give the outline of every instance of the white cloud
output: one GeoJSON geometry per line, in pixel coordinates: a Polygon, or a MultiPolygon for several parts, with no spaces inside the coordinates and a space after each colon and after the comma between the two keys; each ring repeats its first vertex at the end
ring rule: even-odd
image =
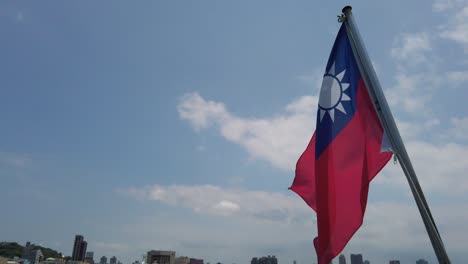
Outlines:
{"type": "Polygon", "coordinates": [[[315,113],[317,105],[317,97],[309,96],[304,96],[297,99],[287,106],[282,114],[271,118],[259,119],[244,119],[236,116],[227,111],[225,105],[222,103],[206,100],[197,93],[191,93],[183,96],[178,106],[179,115],[181,119],[186,120],[197,130],[211,126],[215,126],[224,138],[228,140],[242,145],[248,152],[252,158],[257,158],[269,161],[274,166],[286,170],[292,170],[297,159],[304,149],[312,135],[314,130],[315,118],[315,113]]]}
{"type": "MultiPolygon", "coordinates": [[[[263,245],[270,249],[275,248],[282,248],[283,254],[290,254],[296,242],[300,241],[307,248],[312,248],[312,241],[316,234],[316,224],[312,221],[315,217],[313,211],[299,198],[275,192],[264,192],[230,189],[209,185],[161,186],[155,185],[141,188],[147,200],[187,208],[200,215],[211,217],[222,217],[225,221],[214,218],[215,223],[229,221],[229,228],[212,226],[211,228],[199,230],[205,224],[192,221],[190,226],[183,225],[182,220],[158,231],[158,237],[166,237],[163,242],[172,245],[177,244],[170,237],[178,237],[179,232],[185,238],[183,248],[189,250],[194,248],[194,243],[200,242],[200,237],[206,242],[199,244],[195,249],[197,254],[209,255],[213,247],[241,248],[247,243],[252,251],[261,251],[263,245]],[[161,232],[166,229],[179,231],[161,232]]],[[[388,252],[406,252],[415,255],[421,252],[432,257],[432,250],[418,211],[411,196],[400,202],[393,201],[375,202],[374,196],[370,196],[363,225],[345,249],[344,253],[363,252],[374,262],[388,261],[388,252]]],[[[452,253],[459,255],[468,245],[462,234],[468,233],[468,228],[465,224],[468,218],[468,211],[465,205],[456,204],[448,206],[442,205],[432,206],[433,214],[445,243],[452,253]]],[[[133,233],[140,232],[146,234],[154,224],[151,220],[147,226],[139,224],[128,229],[133,233]]],[[[386,187],[372,184],[371,188],[377,193],[386,187]]],[[[119,192],[127,194],[127,189],[119,192]]]]}
{"type": "Polygon", "coordinates": [[[360,232],[361,232],[356,238],[360,244],[364,244],[368,247],[377,248],[381,250],[399,251],[408,248],[414,249],[416,244],[426,239],[425,231],[418,218],[419,217],[417,209],[412,203],[404,204],[393,202],[378,202],[376,203],[370,203],[366,211],[365,221],[365,225],[360,232]],[[390,218],[392,219],[391,223],[387,220],[390,218]],[[380,243],[374,243],[377,239],[380,243]]]}
{"type": "Polygon", "coordinates": [[[200,152],[204,152],[206,149],[207,148],[203,145],[198,145],[196,148],[196,150],[200,152]]]}
{"type": "Polygon", "coordinates": [[[88,241],[89,245],[88,246],[88,250],[93,247],[93,250],[96,250],[106,256],[106,254],[109,258],[112,256],[116,256],[127,255],[131,250],[132,246],[129,245],[124,243],[111,241],[98,241],[94,242],[88,241]]]}
{"type": "MultiPolygon", "coordinates": [[[[440,144],[432,144],[427,142],[415,140],[406,141],[406,146],[417,175],[423,189],[427,192],[434,192],[450,196],[457,196],[462,195],[468,191],[468,180],[466,176],[466,171],[468,171],[468,158],[465,153],[468,153],[468,146],[454,143],[440,144]]],[[[387,165],[383,172],[383,178],[376,182],[395,184],[407,189],[407,183],[400,166],[389,166],[387,165]]]]}
{"type": "Polygon", "coordinates": [[[430,34],[423,32],[417,32],[415,33],[404,33],[397,36],[394,41],[394,45],[390,52],[391,57],[393,58],[396,66],[395,83],[392,88],[385,91],[389,102],[393,109],[396,109],[404,114],[409,114],[420,119],[433,118],[433,114],[428,106],[431,101],[438,86],[440,86],[444,78],[440,77],[438,67],[441,60],[433,51],[432,43],[433,39],[430,34]]]}
{"type": "Polygon", "coordinates": [[[23,12],[18,12],[16,15],[16,19],[18,22],[22,22],[24,20],[24,16],[23,12]]]}
{"type": "Polygon", "coordinates": [[[446,75],[447,79],[452,83],[456,85],[458,85],[467,81],[468,81],[468,71],[449,71],[451,72],[447,72],[446,75]]]}
{"type": "MultiPolygon", "coordinates": [[[[211,116],[204,121],[205,125],[216,124],[221,134],[228,140],[244,146],[251,156],[269,161],[275,167],[288,170],[292,170],[298,157],[305,147],[313,131],[312,119],[315,114],[311,109],[315,109],[316,97],[302,97],[287,106],[284,115],[267,119],[243,119],[228,112],[222,103],[207,101],[197,94],[183,97],[190,102],[192,97],[198,98],[196,107],[183,108],[192,110],[193,115],[181,113],[181,117],[192,116],[211,116]],[[217,111],[217,115],[211,115],[211,109],[214,104],[224,111],[217,111]]],[[[465,171],[468,171],[467,145],[445,142],[430,142],[422,141],[420,136],[428,131],[440,127],[440,121],[436,118],[431,117],[422,120],[398,121],[399,127],[423,187],[429,191],[452,195],[458,195],[468,191],[468,179],[465,175],[465,171]]],[[[402,186],[406,183],[399,166],[390,166],[390,169],[386,169],[385,177],[382,181],[402,186]]],[[[452,119],[453,127],[446,132],[459,139],[464,139],[466,134],[468,121],[464,119],[452,119]]],[[[410,110],[417,107],[423,110],[428,107],[425,103],[415,106],[408,102],[410,110]]],[[[193,123],[199,119],[187,119],[193,123]]],[[[186,101],[182,101],[185,106],[190,105],[186,101]]],[[[412,93],[411,88],[408,94],[412,93]]],[[[194,123],[195,128],[199,127],[194,123]]],[[[427,97],[427,102],[431,101],[427,97]]]]}
{"type": "Polygon", "coordinates": [[[452,40],[460,44],[465,48],[465,52],[468,52],[468,25],[466,22],[466,18],[468,15],[468,6],[464,6],[456,11],[455,15],[450,18],[449,22],[441,27],[442,28],[440,32],[440,37],[452,40]]]}
{"type": "Polygon", "coordinates": [[[124,250],[129,248],[129,245],[125,244],[109,242],[96,241],[93,245],[101,249],[108,249],[117,251],[120,250],[124,250]]]}
{"type": "Polygon", "coordinates": [[[318,68],[312,71],[311,73],[307,74],[299,75],[297,78],[302,82],[312,89],[316,89],[318,90],[321,86],[324,73],[324,71],[325,65],[324,67],[320,69],[318,68]]]}
{"type": "MultiPolygon", "coordinates": [[[[425,258],[431,263],[437,263],[427,234],[418,210],[415,205],[412,198],[408,198],[408,203],[386,202],[382,202],[370,203],[367,210],[363,227],[357,233],[345,250],[348,252],[365,252],[366,257],[378,263],[383,263],[388,260],[391,256],[398,258],[404,263],[414,263],[416,256],[425,258]],[[398,256],[395,256],[396,252],[398,252],[398,256]]],[[[452,263],[464,263],[460,257],[464,255],[465,250],[467,243],[464,237],[468,229],[465,223],[468,218],[467,207],[458,205],[451,205],[447,206],[431,206],[433,215],[447,250],[452,259],[452,263]]]]}
{"type": "Polygon", "coordinates": [[[227,182],[228,184],[233,185],[239,185],[244,183],[245,181],[246,180],[242,177],[232,177],[227,180],[227,182]]]}
{"type": "Polygon", "coordinates": [[[236,203],[230,201],[224,200],[221,201],[213,206],[214,209],[219,211],[224,212],[227,214],[233,213],[240,210],[240,206],[236,203]]]}
{"type": "Polygon", "coordinates": [[[5,152],[0,152],[0,164],[1,164],[18,168],[24,168],[26,167],[31,163],[31,159],[25,155],[20,155],[15,153],[5,152]]]}
{"type": "Polygon", "coordinates": [[[253,191],[238,189],[229,189],[211,185],[176,185],[168,186],[154,185],[141,188],[130,188],[122,190],[118,190],[118,192],[135,198],[159,202],[164,204],[188,208],[198,213],[225,216],[237,215],[237,216],[270,221],[280,221],[286,223],[301,221],[312,218],[313,212],[299,198],[291,193],[291,195],[287,195],[275,192],[253,191]]]}
{"type": "Polygon", "coordinates": [[[385,92],[389,102],[393,109],[397,109],[413,116],[426,117],[431,117],[432,113],[428,106],[432,99],[435,88],[440,82],[440,79],[434,75],[429,75],[425,72],[409,74],[409,73],[402,71],[395,76],[396,81],[396,85],[386,91],[385,92]]]}
{"type": "Polygon", "coordinates": [[[432,119],[428,119],[415,125],[415,122],[403,121],[397,119],[396,121],[398,129],[401,135],[404,140],[412,140],[417,139],[420,135],[426,131],[430,131],[432,129],[439,127],[441,121],[436,118],[432,119]]]}
{"type": "Polygon", "coordinates": [[[451,127],[447,133],[445,137],[448,138],[454,138],[458,140],[468,140],[468,117],[460,118],[459,118],[453,117],[455,118],[451,118],[450,122],[452,126],[451,127]]]}
{"type": "Polygon", "coordinates": [[[437,12],[441,12],[449,10],[459,6],[460,5],[467,1],[465,0],[435,0],[432,5],[433,11],[437,12]]]}
{"type": "Polygon", "coordinates": [[[399,35],[395,40],[395,44],[390,53],[392,57],[400,61],[404,61],[413,65],[427,62],[426,52],[430,51],[432,50],[431,41],[429,35],[425,32],[417,32],[419,33],[407,34],[409,33],[399,35]]]}
{"type": "Polygon", "coordinates": [[[208,126],[214,121],[220,121],[230,117],[226,110],[224,104],[211,101],[207,101],[202,98],[198,93],[192,93],[190,94],[185,94],[182,98],[178,106],[178,111],[181,118],[187,120],[192,124],[194,128],[198,130],[204,128],[208,126]]]}

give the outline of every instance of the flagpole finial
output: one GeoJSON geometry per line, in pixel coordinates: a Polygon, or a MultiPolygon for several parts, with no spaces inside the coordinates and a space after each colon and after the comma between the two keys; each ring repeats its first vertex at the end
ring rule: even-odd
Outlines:
{"type": "Polygon", "coordinates": [[[345,14],[348,12],[349,12],[353,9],[352,8],[351,6],[346,6],[342,9],[342,13],[345,14]]]}

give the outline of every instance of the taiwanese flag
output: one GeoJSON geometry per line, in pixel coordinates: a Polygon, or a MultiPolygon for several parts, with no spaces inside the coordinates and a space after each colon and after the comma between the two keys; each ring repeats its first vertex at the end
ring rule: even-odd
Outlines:
{"type": "Polygon", "coordinates": [[[384,137],[384,132],[368,93],[355,59],[348,37],[344,22],[339,31],[329,58],[320,91],[316,130],[309,144],[297,163],[295,178],[290,189],[297,193],[317,214],[318,235],[314,240],[319,264],[327,264],[342,251],[353,235],[362,224],[367,201],[369,183],[391,158],[392,152],[383,152],[382,142],[384,137]]]}

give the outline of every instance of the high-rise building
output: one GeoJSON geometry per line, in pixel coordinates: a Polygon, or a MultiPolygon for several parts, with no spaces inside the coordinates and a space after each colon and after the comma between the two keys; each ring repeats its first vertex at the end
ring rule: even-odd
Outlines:
{"type": "Polygon", "coordinates": [[[84,240],[81,244],[81,245],[80,249],[79,254],[81,261],[84,261],[86,254],[87,246],[87,242],[85,241],[84,240]]]}
{"type": "Polygon", "coordinates": [[[297,264],[297,261],[295,260],[293,260],[293,264],[297,264]]]}
{"type": "Polygon", "coordinates": [[[390,259],[389,264],[400,264],[400,261],[398,260],[391,260],[390,259]]]}
{"type": "Polygon", "coordinates": [[[416,261],[416,264],[428,264],[428,261],[427,261],[423,259],[420,259],[416,261]]]}
{"type": "Polygon", "coordinates": [[[30,256],[32,250],[31,243],[28,241],[23,249],[22,254],[22,256],[21,257],[26,260],[29,260],[30,256]]]}
{"type": "Polygon", "coordinates": [[[363,264],[363,259],[362,254],[351,254],[350,258],[351,260],[351,264],[363,264]]]}
{"type": "Polygon", "coordinates": [[[85,258],[85,262],[86,262],[90,264],[94,264],[94,252],[86,252],[85,258]]]}
{"type": "Polygon", "coordinates": [[[28,259],[28,257],[30,253],[31,247],[31,243],[28,241],[23,249],[22,254],[22,258],[24,259],[28,259]]]}
{"type": "Polygon", "coordinates": [[[39,264],[39,262],[43,260],[44,257],[41,250],[39,249],[35,249],[33,245],[29,242],[27,242],[22,252],[22,258],[26,260],[31,264],[39,264]]]}
{"type": "Polygon", "coordinates": [[[107,257],[106,256],[102,256],[100,259],[100,260],[99,264],[107,264],[107,257]]]}
{"type": "Polygon", "coordinates": [[[83,236],[81,235],[76,235],[75,238],[73,249],[72,256],[72,260],[76,260],[74,261],[80,260],[79,257],[80,247],[81,249],[81,244],[84,240],[83,236]]]}
{"type": "Polygon", "coordinates": [[[76,234],[73,248],[72,259],[74,261],[84,261],[87,247],[87,243],[84,239],[82,235],[77,235],[76,234]]]}
{"type": "Polygon", "coordinates": [[[114,256],[110,258],[110,260],[109,264],[117,264],[117,258],[114,256]]]}
{"type": "Polygon", "coordinates": [[[154,263],[161,264],[175,264],[175,251],[160,251],[152,250],[147,252],[147,264],[156,264],[154,263]]]}
{"type": "Polygon", "coordinates": [[[339,264],[346,264],[346,259],[344,255],[342,253],[339,257],[339,264]]]}

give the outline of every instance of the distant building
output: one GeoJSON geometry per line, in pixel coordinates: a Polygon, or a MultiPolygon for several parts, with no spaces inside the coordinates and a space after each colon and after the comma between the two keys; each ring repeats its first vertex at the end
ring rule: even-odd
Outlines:
{"type": "Polygon", "coordinates": [[[94,252],[86,252],[85,259],[84,261],[90,264],[94,264],[94,252]]]}
{"type": "Polygon", "coordinates": [[[204,264],[204,261],[205,260],[201,259],[190,258],[189,264],[204,264]]]}
{"type": "Polygon", "coordinates": [[[31,249],[32,251],[31,243],[28,241],[24,247],[22,253],[21,257],[24,259],[27,259],[29,256],[31,249]]]}
{"type": "Polygon", "coordinates": [[[83,262],[85,260],[87,245],[87,243],[82,235],[76,235],[75,238],[73,249],[72,257],[72,261],[79,261],[83,262]]]}
{"type": "Polygon", "coordinates": [[[339,264],[346,264],[346,259],[344,255],[342,253],[339,257],[339,264]]]}
{"type": "Polygon", "coordinates": [[[161,264],[175,264],[175,251],[160,251],[152,250],[147,252],[147,264],[156,264],[154,263],[161,264]]]}
{"type": "Polygon", "coordinates": [[[40,249],[34,249],[33,245],[29,242],[28,241],[23,249],[22,256],[21,256],[23,260],[22,261],[18,261],[14,260],[17,262],[22,262],[23,264],[26,259],[29,263],[30,264],[38,264],[42,261],[44,257],[40,249]]]}
{"type": "Polygon", "coordinates": [[[83,261],[78,261],[70,260],[65,263],[67,264],[87,264],[87,263],[83,261]]]}
{"type": "Polygon", "coordinates": [[[368,260],[366,260],[362,263],[365,264],[370,264],[370,261],[368,260]]]}
{"type": "Polygon", "coordinates": [[[428,264],[428,261],[427,261],[423,259],[420,259],[416,261],[416,264],[428,264]]]}
{"type": "Polygon", "coordinates": [[[110,258],[110,260],[109,264],[117,264],[117,258],[114,256],[110,258]]]}
{"type": "Polygon", "coordinates": [[[186,257],[179,257],[175,259],[175,264],[189,264],[190,262],[190,258],[186,257]]]}
{"type": "Polygon", "coordinates": [[[398,260],[391,260],[390,259],[389,264],[400,264],[400,261],[398,260]]]}
{"type": "Polygon", "coordinates": [[[33,256],[30,260],[32,264],[40,264],[38,263],[44,259],[44,256],[41,250],[40,249],[36,249],[38,250],[33,251],[33,255],[31,256],[33,256]],[[33,260],[35,261],[32,261],[33,260]]]}
{"type": "Polygon", "coordinates": [[[351,264],[363,264],[363,259],[362,254],[351,254],[351,264]]]}
{"type": "Polygon", "coordinates": [[[252,258],[251,263],[252,264],[278,264],[278,260],[277,259],[273,254],[273,256],[267,255],[269,256],[266,256],[258,258],[256,257],[252,258]]]}
{"type": "Polygon", "coordinates": [[[64,259],[56,258],[47,258],[47,259],[39,263],[42,264],[65,264],[66,261],[64,259]]]}
{"type": "Polygon", "coordinates": [[[7,259],[7,263],[12,264],[12,262],[14,262],[18,264],[31,264],[29,260],[28,259],[24,259],[17,256],[14,256],[13,259],[7,259]]]}
{"type": "Polygon", "coordinates": [[[107,264],[107,257],[106,256],[102,256],[100,259],[100,260],[99,264],[107,264]]]}
{"type": "Polygon", "coordinates": [[[42,261],[44,257],[40,249],[36,249],[38,250],[31,250],[31,251],[28,258],[26,259],[32,264],[39,264],[41,260],[42,261]]]}

